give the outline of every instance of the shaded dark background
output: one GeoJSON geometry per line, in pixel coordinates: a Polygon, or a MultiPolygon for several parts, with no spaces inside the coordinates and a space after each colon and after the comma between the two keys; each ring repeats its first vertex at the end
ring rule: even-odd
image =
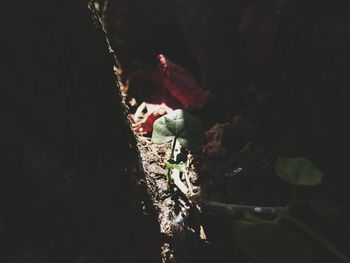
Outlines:
{"type": "Polygon", "coordinates": [[[2,39],[1,43],[0,148],[0,262],[139,262],[143,260],[150,262],[159,262],[159,229],[154,216],[144,217],[141,201],[147,204],[147,197],[137,182],[142,177],[134,138],[125,117],[113,68],[113,56],[109,53],[105,35],[96,17],[88,9],[87,1],[8,1],[2,8],[1,25],[2,39]]]}

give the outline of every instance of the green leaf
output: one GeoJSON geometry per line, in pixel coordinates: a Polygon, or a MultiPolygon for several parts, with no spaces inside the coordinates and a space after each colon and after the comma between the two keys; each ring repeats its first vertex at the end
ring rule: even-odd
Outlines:
{"type": "Polygon", "coordinates": [[[234,227],[234,234],[236,242],[239,248],[249,256],[260,261],[270,263],[278,263],[282,262],[287,263],[302,263],[310,262],[310,258],[312,254],[312,243],[300,233],[291,229],[290,229],[283,225],[275,222],[263,220],[251,221],[236,220],[234,227]]]}
{"type": "Polygon", "coordinates": [[[186,163],[182,162],[177,163],[173,160],[169,160],[165,162],[165,167],[168,169],[174,169],[172,168],[179,170],[181,172],[185,172],[186,168],[186,163]]]}
{"type": "Polygon", "coordinates": [[[279,157],[276,164],[275,169],[277,175],[292,184],[299,185],[306,185],[313,186],[317,185],[321,183],[323,174],[312,162],[304,158],[285,158],[279,157]]]}
{"type": "Polygon", "coordinates": [[[167,114],[158,119],[154,122],[152,136],[152,142],[159,144],[165,143],[170,141],[176,138],[182,146],[189,150],[198,150],[202,147],[203,141],[203,135],[202,126],[200,120],[188,113],[182,110],[178,109],[167,114]]]}

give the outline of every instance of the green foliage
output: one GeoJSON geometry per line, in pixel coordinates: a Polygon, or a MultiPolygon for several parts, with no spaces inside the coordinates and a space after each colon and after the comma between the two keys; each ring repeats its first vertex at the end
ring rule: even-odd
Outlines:
{"type": "Polygon", "coordinates": [[[198,150],[202,147],[203,141],[203,135],[202,126],[200,120],[188,113],[182,110],[178,109],[168,114],[163,116],[155,121],[153,126],[152,141],[154,143],[160,144],[168,142],[172,140],[177,139],[182,146],[189,150],[198,150]]]}
{"type": "Polygon", "coordinates": [[[304,158],[287,158],[279,157],[276,164],[275,169],[277,175],[292,184],[297,185],[306,185],[313,186],[317,185],[321,183],[323,174],[312,162],[304,158]]]}
{"type": "Polygon", "coordinates": [[[184,162],[180,162],[178,163],[173,160],[169,160],[165,162],[165,167],[168,169],[176,169],[180,171],[181,172],[185,172],[186,168],[186,163],[184,162]]]}
{"type": "Polygon", "coordinates": [[[263,262],[274,263],[278,263],[282,262],[287,263],[303,263],[309,262],[312,252],[312,243],[300,233],[285,226],[276,221],[268,221],[251,217],[250,215],[249,220],[236,220],[234,226],[234,234],[236,242],[239,248],[248,255],[253,258],[263,262]]]}

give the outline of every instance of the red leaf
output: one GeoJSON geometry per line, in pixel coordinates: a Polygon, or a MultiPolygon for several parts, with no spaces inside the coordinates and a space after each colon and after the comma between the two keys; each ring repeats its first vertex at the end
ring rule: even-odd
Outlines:
{"type": "Polygon", "coordinates": [[[207,98],[211,95],[210,91],[204,90],[201,88],[192,75],[189,71],[181,66],[174,63],[161,54],[156,57],[159,61],[159,66],[157,70],[153,72],[152,76],[155,82],[167,89],[182,105],[184,109],[197,109],[202,107],[207,103],[207,98]]]}

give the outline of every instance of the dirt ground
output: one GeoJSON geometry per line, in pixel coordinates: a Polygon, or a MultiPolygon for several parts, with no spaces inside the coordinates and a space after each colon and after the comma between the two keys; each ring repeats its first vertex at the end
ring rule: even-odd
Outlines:
{"type": "MultiPolygon", "coordinates": [[[[145,182],[157,212],[161,231],[163,235],[162,258],[163,262],[226,262],[230,260],[236,260],[240,258],[241,262],[251,262],[232,247],[221,247],[230,242],[230,217],[224,212],[199,208],[189,199],[173,184],[166,179],[166,171],[163,163],[168,159],[171,148],[171,142],[163,145],[152,144],[150,137],[137,136],[138,144],[146,177],[145,182]]],[[[276,179],[271,170],[272,154],[260,151],[240,154],[236,152],[228,155],[224,158],[214,159],[208,159],[203,153],[196,153],[190,158],[189,180],[193,193],[212,201],[262,206],[282,206],[287,202],[288,196],[287,185],[276,179]]]]}

